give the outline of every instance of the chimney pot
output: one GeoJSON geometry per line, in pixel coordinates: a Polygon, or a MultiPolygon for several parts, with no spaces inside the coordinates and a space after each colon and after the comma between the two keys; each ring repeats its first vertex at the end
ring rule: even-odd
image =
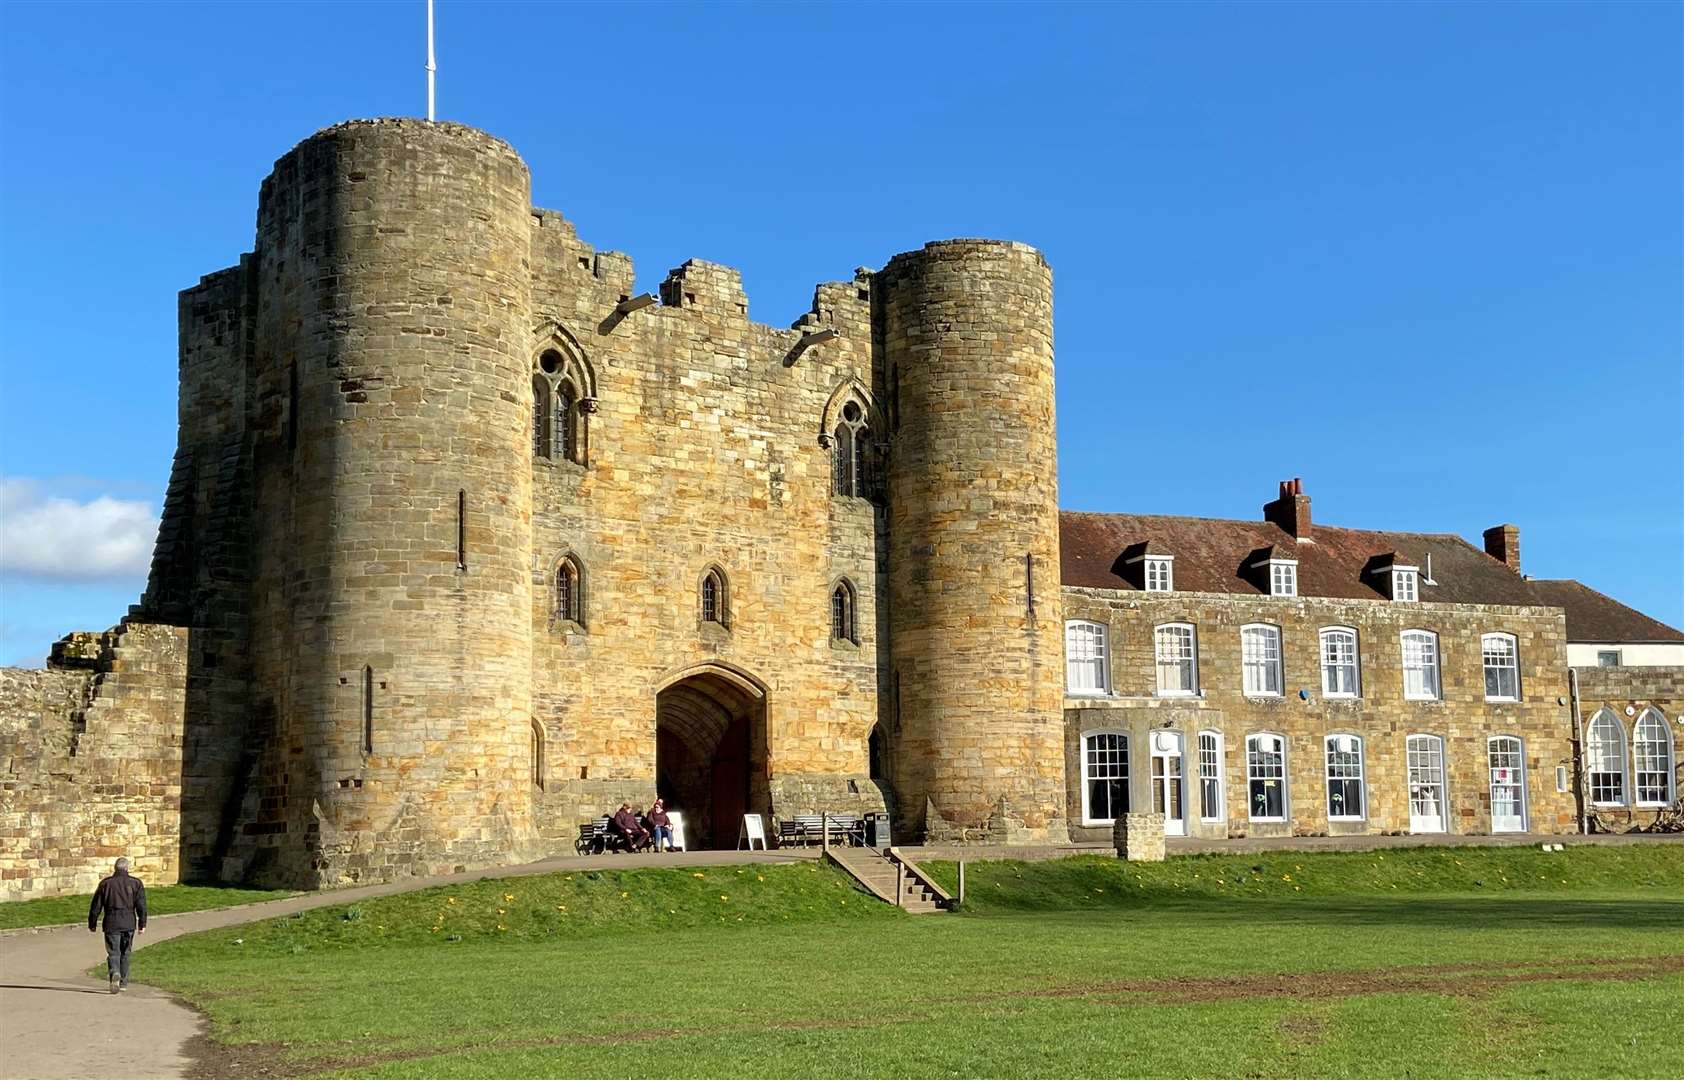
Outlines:
{"type": "Polygon", "coordinates": [[[1296,539],[1307,540],[1311,538],[1311,517],[1310,498],[1303,494],[1301,477],[1279,482],[1279,497],[1264,506],[1264,519],[1278,526],[1296,539]]]}

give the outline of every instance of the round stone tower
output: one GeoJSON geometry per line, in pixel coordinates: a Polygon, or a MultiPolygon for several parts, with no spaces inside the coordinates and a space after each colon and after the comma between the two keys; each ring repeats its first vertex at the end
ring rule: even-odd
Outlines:
{"type": "Polygon", "coordinates": [[[472,128],[414,120],[377,120],[343,123],[307,139],[278,162],[260,197],[249,423],[254,430],[254,745],[267,746],[256,791],[247,793],[257,850],[247,853],[247,877],[309,883],[366,880],[508,861],[532,855],[531,732],[530,198],[528,169],[508,145],[472,128]]]}
{"type": "Polygon", "coordinates": [[[891,678],[899,716],[890,765],[905,825],[933,840],[1033,841],[1056,834],[1064,803],[1062,729],[1063,678],[1050,269],[1039,252],[1022,244],[954,239],[895,257],[876,277],[893,426],[889,473],[891,678]]]}

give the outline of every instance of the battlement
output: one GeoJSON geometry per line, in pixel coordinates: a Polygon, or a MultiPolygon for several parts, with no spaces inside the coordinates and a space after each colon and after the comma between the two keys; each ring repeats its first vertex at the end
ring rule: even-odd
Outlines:
{"type": "Polygon", "coordinates": [[[394,133],[413,137],[418,142],[424,139],[438,146],[437,140],[453,140],[479,148],[504,153],[524,165],[523,159],[510,143],[479,128],[451,121],[433,121],[412,117],[377,117],[348,119],[320,129],[300,141],[275,161],[276,167],[308,145],[325,140],[337,140],[344,136],[352,139],[365,134],[387,136],[394,133]]]}
{"type": "Polygon", "coordinates": [[[1043,266],[1047,265],[1044,255],[1038,248],[1023,242],[985,238],[952,238],[927,242],[920,248],[902,252],[893,256],[885,266],[886,272],[908,261],[932,257],[957,257],[982,252],[1014,252],[1034,256],[1043,266]]]}

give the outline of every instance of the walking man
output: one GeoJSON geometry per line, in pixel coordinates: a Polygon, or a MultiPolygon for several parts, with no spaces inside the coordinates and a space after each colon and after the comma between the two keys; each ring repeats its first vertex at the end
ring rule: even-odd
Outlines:
{"type": "Polygon", "coordinates": [[[147,910],[144,886],[140,880],[129,875],[129,860],[124,856],[116,860],[113,874],[101,881],[93,896],[88,917],[89,932],[96,932],[103,909],[110,993],[116,994],[127,988],[129,978],[131,949],[135,933],[146,930],[147,910]]]}

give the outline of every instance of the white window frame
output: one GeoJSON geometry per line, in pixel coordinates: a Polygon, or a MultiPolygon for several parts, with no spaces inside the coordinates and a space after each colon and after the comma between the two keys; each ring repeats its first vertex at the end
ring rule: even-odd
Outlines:
{"type": "Polygon", "coordinates": [[[1622,650],[1616,649],[1612,650],[1597,650],[1597,667],[1615,667],[1622,666],[1623,660],[1622,650]],[[1608,662],[1611,657],[1612,663],[1608,662]]]}
{"type": "Polygon", "coordinates": [[[1106,696],[1110,693],[1108,625],[1096,621],[1075,619],[1065,623],[1066,683],[1066,696],[1106,696]],[[1076,678],[1078,671],[1084,671],[1093,676],[1095,685],[1077,685],[1089,680],[1076,678]]]}
{"type": "Polygon", "coordinates": [[[1244,695],[1250,697],[1281,697],[1284,693],[1284,665],[1281,628],[1275,624],[1253,623],[1244,625],[1240,628],[1242,660],[1242,685],[1244,695]]]}
{"type": "Polygon", "coordinates": [[[1669,807],[1676,797],[1676,745],[1664,714],[1657,707],[1646,707],[1634,723],[1632,737],[1632,793],[1635,807],[1669,807]],[[1644,777],[1660,776],[1660,798],[1644,798],[1644,777]],[[1660,739],[1642,738],[1646,727],[1650,732],[1659,731],[1660,739]],[[1646,750],[1645,743],[1655,748],[1646,750]]]}
{"type": "Polygon", "coordinates": [[[1167,593],[1173,591],[1173,556],[1146,556],[1144,560],[1144,579],[1145,591],[1167,593]]]}
{"type": "Polygon", "coordinates": [[[1413,567],[1394,567],[1391,572],[1391,599],[1395,602],[1417,602],[1419,597],[1419,584],[1418,569],[1413,567]]]}
{"type": "Polygon", "coordinates": [[[1342,732],[1328,735],[1324,740],[1324,770],[1326,783],[1328,817],[1330,821],[1363,821],[1367,819],[1366,765],[1364,740],[1354,733],[1342,732]],[[1336,782],[1345,783],[1352,780],[1356,781],[1360,813],[1334,813],[1332,785],[1336,782]],[[1346,755],[1354,751],[1341,747],[1336,748],[1336,741],[1347,741],[1355,747],[1356,760],[1354,765],[1344,760],[1336,764],[1331,758],[1335,752],[1346,755]]]}
{"type": "Polygon", "coordinates": [[[1487,789],[1491,798],[1492,831],[1497,833],[1496,824],[1495,786],[1497,781],[1494,775],[1495,769],[1491,760],[1494,748],[1500,743],[1514,743],[1516,763],[1514,770],[1517,774],[1513,785],[1518,788],[1520,799],[1520,827],[1517,832],[1526,832],[1530,827],[1529,808],[1529,794],[1527,790],[1527,773],[1525,761],[1525,741],[1520,736],[1503,733],[1487,737],[1487,789]]]}
{"type": "Polygon", "coordinates": [[[1628,781],[1626,755],[1626,734],[1622,724],[1611,710],[1604,708],[1597,712],[1585,729],[1584,762],[1587,789],[1591,797],[1591,805],[1617,807],[1627,805],[1628,781]],[[1604,777],[1613,776],[1617,781],[1617,788],[1612,789],[1615,798],[1597,798],[1599,791],[1608,792],[1610,788],[1606,781],[1599,784],[1595,778],[1600,775],[1604,777]]]}
{"type": "Polygon", "coordinates": [[[1443,687],[1439,636],[1435,632],[1417,628],[1409,628],[1400,633],[1401,667],[1405,700],[1424,701],[1442,700],[1443,687]],[[1414,669],[1431,675],[1431,692],[1410,691],[1410,673],[1414,669]],[[1417,641],[1417,653],[1422,662],[1414,667],[1410,665],[1411,637],[1426,638],[1425,643],[1417,641]]]}
{"type": "Polygon", "coordinates": [[[1194,624],[1180,622],[1159,624],[1153,628],[1154,658],[1158,697],[1196,697],[1199,693],[1199,673],[1197,631],[1194,624]],[[1165,668],[1170,665],[1185,668],[1189,678],[1180,681],[1187,684],[1166,688],[1164,676],[1165,668]],[[1187,652],[1185,657],[1166,659],[1164,647],[1167,638],[1185,641],[1187,652]]]}
{"type": "Polygon", "coordinates": [[[1226,821],[1224,781],[1225,757],[1222,732],[1207,729],[1198,732],[1195,741],[1198,758],[1198,779],[1200,803],[1200,821],[1205,822],[1222,822],[1226,821]],[[1207,815],[1204,797],[1207,783],[1212,785],[1215,816],[1207,815]],[[1206,740],[1210,740],[1214,761],[1206,761],[1206,740]]]}
{"type": "Polygon", "coordinates": [[[1121,780],[1123,805],[1125,815],[1132,803],[1131,784],[1131,742],[1127,732],[1114,728],[1083,730],[1080,738],[1081,804],[1083,825],[1088,826],[1114,825],[1115,817],[1097,818],[1091,812],[1090,784],[1096,779],[1112,781],[1121,780]],[[1121,777],[1094,777],[1090,768],[1089,751],[1089,741],[1097,737],[1114,737],[1120,740],[1121,758],[1121,777]]]}
{"type": "Polygon", "coordinates": [[[1270,595],[1282,597],[1294,597],[1298,595],[1296,574],[1297,560],[1272,559],[1268,561],[1270,588],[1270,595]]]}
{"type": "Polygon", "coordinates": [[[1485,700],[1491,702],[1517,702],[1521,700],[1521,686],[1517,636],[1502,631],[1481,635],[1482,668],[1485,690],[1485,700]],[[1512,674],[1513,694],[1491,694],[1491,675],[1494,670],[1500,674],[1505,670],[1512,674]],[[1503,649],[1506,645],[1506,665],[1503,649]]]}
{"type": "Polygon", "coordinates": [[[1417,732],[1406,735],[1405,741],[1406,791],[1410,835],[1447,834],[1450,826],[1448,750],[1446,740],[1441,736],[1426,732],[1417,732]],[[1418,830],[1415,825],[1418,784],[1422,776],[1435,776],[1437,791],[1436,807],[1437,811],[1436,826],[1429,826],[1418,830]]]}
{"type": "Polygon", "coordinates": [[[1282,734],[1267,731],[1251,733],[1245,739],[1248,821],[1263,823],[1284,823],[1291,819],[1290,791],[1288,785],[1288,745],[1286,737],[1282,734]],[[1256,801],[1252,796],[1252,785],[1262,781],[1266,786],[1270,780],[1277,782],[1281,792],[1281,815],[1261,815],[1256,812],[1256,801]],[[1269,771],[1261,771],[1254,757],[1263,752],[1254,752],[1253,743],[1263,739],[1275,739],[1278,749],[1267,753],[1279,754],[1278,775],[1271,775],[1269,771]]]}
{"type": "Polygon", "coordinates": [[[1360,639],[1356,628],[1345,626],[1329,626],[1318,629],[1318,640],[1322,680],[1322,697],[1332,699],[1356,699],[1361,697],[1362,678],[1360,656],[1360,639]],[[1350,657],[1348,662],[1339,659],[1329,660],[1329,641],[1340,634],[1349,638],[1350,657]],[[1331,671],[1349,667],[1353,689],[1349,691],[1329,690],[1329,675],[1331,671]]]}

